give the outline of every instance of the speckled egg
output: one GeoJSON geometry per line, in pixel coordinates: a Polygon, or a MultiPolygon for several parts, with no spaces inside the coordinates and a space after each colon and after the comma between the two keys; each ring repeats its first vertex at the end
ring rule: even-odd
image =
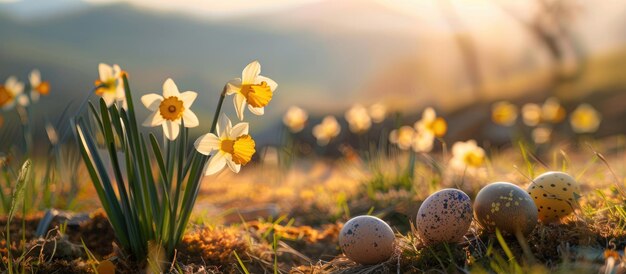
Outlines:
{"type": "Polygon", "coordinates": [[[513,184],[506,182],[496,182],[483,187],[478,193],[474,202],[474,215],[476,219],[483,227],[489,231],[494,231],[498,227],[501,232],[513,235],[520,231],[524,236],[530,234],[537,223],[537,207],[528,193],[521,188],[513,184]]]}
{"type": "Polygon", "coordinates": [[[576,201],[580,194],[579,184],[568,174],[561,172],[546,172],[535,178],[528,187],[528,194],[533,198],[538,210],[538,217],[541,222],[548,223],[557,221],[573,212],[574,209],[577,204],[576,201]]]}
{"type": "Polygon", "coordinates": [[[442,242],[451,243],[459,242],[467,232],[471,224],[473,216],[471,200],[462,190],[448,188],[438,191],[429,196],[422,204],[419,209],[416,219],[416,230],[421,239],[429,244],[442,242]]]}
{"type": "Polygon", "coordinates": [[[377,217],[364,215],[352,218],[344,225],[339,235],[339,244],[345,255],[352,260],[358,263],[366,265],[381,263],[389,259],[393,253],[395,236],[390,226],[385,222],[377,217]]]}

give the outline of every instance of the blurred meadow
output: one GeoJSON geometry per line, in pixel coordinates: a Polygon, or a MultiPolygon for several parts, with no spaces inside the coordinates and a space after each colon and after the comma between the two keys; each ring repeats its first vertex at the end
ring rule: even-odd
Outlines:
{"type": "MultiPolygon", "coordinates": [[[[622,273],[626,271],[626,2],[614,0],[595,2],[572,0],[338,0],[183,0],[0,0],[0,249],[2,273],[416,273],[429,272],[460,273],[622,273]],[[506,231],[504,223],[482,221],[478,194],[493,182],[510,182],[532,201],[532,232],[506,231]],[[446,241],[435,241],[424,234],[425,210],[442,188],[466,193],[474,205],[466,230],[446,241]],[[392,230],[391,250],[366,249],[385,258],[372,263],[350,248],[346,222],[359,215],[372,215],[392,230]],[[569,173],[573,181],[560,194],[534,195],[546,171],[569,173]],[[554,208],[554,218],[544,214],[554,208]]],[[[435,215],[441,232],[463,220],[435,215]]],[[[517,221],[524,218],[511,214],[505,218],[517,221]]],[[[501,205],[493,203],[492,215],[501,205]]]]}

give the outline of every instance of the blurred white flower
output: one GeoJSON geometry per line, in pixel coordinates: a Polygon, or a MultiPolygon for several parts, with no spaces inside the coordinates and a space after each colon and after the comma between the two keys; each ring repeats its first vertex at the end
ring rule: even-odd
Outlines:
{"type": "Polygon", "coordinates": [[[518,115],[518,108],[514,105],[507,101],[501,101],[493,104],[492,107],[492,121],[499,125],[508,126],[512,126],[516,122],[518,115]]]}
{"type": "Polygon", "coordinates": [[[422,118],[414,124],[415,130],[420,131],[426,131],[431,132],[434,136],[439,137],[443,137],[447,130],[447,124],[445,120],[441,117],[437,117],[436,113],[434,109],[429,107],[423,111],[422,118]]]}
{"type": "Polygon", "coordinates": [[[162,125],[165,136],[170,140],[175,140],[179,133],[181,120],[184,120],[184,126],[189,128],[198,126],[199,122],[197,116],[189,109],[196,98],[198,93],[191,91],[186,91],[181,93],[172,79],[167,79],[163,85],[163,96],[153,93],[142,96],[141,100],[145,107],[154,112],[143,123],[144,126],[151,127],[162,125]]]}
{"type": "Polygon", "coordinates": [[[433,132],[425,131],[417,131],[414,135],[413,139],[412,146],[413,151],[418,152],[428,153],[429,152],[433,149],[433,145],[435,137],[432,133],[433,132]]]}
{"type": "Polygon", "coordinates": [[[384,121],[386,117],[387,113],[387,106],[381,103],[375,103],[369,107],[369,114],[371,118],[374,123],[380,123],[384,121]]]}
{"type": "Polygon", "coordinates": [[[409,126],[403,126],[398,129],[391,131],[389,135],[389,141],[393,144],[397,145],[401,150],[407,150],[412,147],[414,139],[416,132],[414,128],[409,126]]]}
{"type": "Polygon", "coordinates": [[[551,138],[552,133],[552,129],[548,127],[541,126],[533,129],[532,134],[533,141],[537,144],[543,144],[549,142],[551,138]]]}
{"type": "Polygon", "coordinates": [[[482,148],[477,146],[476,140],[469,140],[465,142],[457,142],[453,144],[452,148],[452,152],[453,156],[449,163],[450,167],[455,170],[460,171],[470,171],[475,170],[482,166],[485,160],[485,152],[482,148]]]}
{"type": "Polygon", "coordinates": [[[296,133],[301,131],[304,127],[308,119],[308,115],[306,111],[296,106],[291,106],[288,110],[283,117],[283,123],[288,127],[291,132],[296,133]]]}
{"type": "Polygon", "coordinates": [[[45,81],[42,82],[41,79],[40,71],[36,69],[33,69],[29,75],[29,79],[31,91],[31,100],[36,103],[39,99],[40,95],[48,95],[50,90],[50,87],[49,82],[45,81]]]}
{"type": "Polygon", "coordinates": [[[362,133],[368,130],[371,126],[371,119],[368,113],[366,108],[359,104],[356,104],[345,113],[345,118],[349,125],[350,130],[355,133],[362,133]]]}
{"type": "Polygon", "coordinates": [[[199,153],[206,155],[211,155],[206,167],[205,175],[211,175],[220,171],[227,165],[234,173],[238,173],[243,165],[246,165],[252,158],[255,152],[255,142],[249,134],[249,123],[238,123],[233,127],[231,121],[224,114],[221,118],[216,128],[217,135],[210,133],[201,136],[195,141],[194,145],[199,153]]]}
{"type": "Polygon", "coordinates": [[[277,83],[271,79],[260,75],[261,71],[261,66],[258,61],[255,60],[246,66],[242,73],[242,78],[238,78],[228,81],[226,93],[229,95],[235,95],[233,100],[237,115],[240,120],[244,120],[244,111],[246,106],[255,115],[264,115],[264,107],[270,102],[277,87],[277,83]]]}
{"type": "Polygon", "coordinates": [[[0,85],[0,106],[5,110],[11,109],[22,94],[24,89],[24,83],[18,81],[15,76],[11,76],[6,80],[4,85],[0,85]]]}
{"type": "Polygon", "coordinates": [[[330,115],[325,117],[321,123],[317,125],[313,129],[313,134],[316,138],[319,145],[324,146],[329,143],[331,139],[339,135],[341,128],[337,121],[335,117],[330,115]]]}
{"type": "Polygon", "coordinates": [[[558,99],[554,97],[551,97],[546,100],[542,106],[541,111],[541,117],[542,121],[547,122],[553,123],[553,124],[561,122],[565,118],[566,114],[565,109],[561,105],[558,99]]]}
{"type": "Polygon", "coordinates": [[[522,116],[524,124],[531,127],[537,126],[541,121],[541,119],[542,111],[540,106],[536,104],[532,103],[528,103],[522,106],[522,116]]]}
{"type": "Polygon", "coordinates": [[[95,92],[98,95],[102,97],[108,108],[116,101],[122,102],[123,108],[127,109],[126,108],[126,101],[122,77],[123,72],[120,67],[116,63],[112,66],[108,65],[109,64],[100,63],[98,67],[99,73],[99,79],[94,83],[96,87],[95,92]]]}
{"type": "Polygon", "coordinates": [[[572,113],[570,117],[570,122],[573,130],[577,133],[592,133],[596,131],[599,127],[601,120],[601,114],[590,105],[585,103],[578,106],[572,113]]]}

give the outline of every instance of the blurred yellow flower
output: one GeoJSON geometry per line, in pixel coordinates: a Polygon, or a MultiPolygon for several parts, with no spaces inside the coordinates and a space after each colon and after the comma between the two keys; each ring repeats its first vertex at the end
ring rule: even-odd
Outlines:
{"type": "Polygon", "coordinates": [[[399,148],[403,150],[407,150],[412,147],[414,139],[416,132],[414,128],[409,126],[403,126],[396,130],[392,130],[389,135],[389,140],[392,144],[396,144],[399,148]]]}
{"type": "Polygon", "coordinates": [[[330,115],[325,117],[321,123],[317,125],[313,129],[313,134],[316,138],[319,145],[324,146],[329,143],[331,139],[339,135],[341,128],[337,121],[335,117],[330,115]]]}
{"type": "Polygon", "coordinates": [[[416,132],[415,132],[411,146],[413,150],[414,151],[419,153],[420,152],[427,153],[431,151],[432,150],[435,137],[431,132],[427,131],[418,131],[416,132]]]}
{"type": "Polygon", "coordinates": [[[345,114],[345,118],[349,125],[349,129],[353,132],[359,134],[357,133],[362,133],[368,130],[371,126],[371,119],[366,108],[359,104],[355,104],[353,107],[348,110],[345,114]]]}
{"type": "Polygon", "coordinates": [[[230,119],[224,115],[221,118],[216,128],[217,135],[210,133],[201,136],[195,141],[194,145],[198,152],[205,155],[211,155],[206,167],[205,175],[211,175],[221,171],[226,165],[235,173],[239,172],[242,166],[247,164],[255,153],[255,142],[249,134],[249,123],[239,123],[233,127],[230,119]]]}
{"type": "Polygon", "coordinates": [[[126,109],[126,102],[123,84],[122,77],[123,72],[120,67],[116,64],[112,66],[108,65],[109,64],[100,63],[98,67],[99,73],[99,79],[94,82],[94,84],[96,87],[95,92],[97,95],[102,97],[108,108],[116,101],[121,101],[124,109],[126,109]]]}
{"type": "Polygon", "coordinates": [[[270,102],[277,87],[277,83],[271,79],[260,75],[261,71],[261,66],[259,62],[255,60],[246,66],[242,73],[242,78],[238,78],[228,81],[226,93],[229,95],[235,95],[233,100],[237,115],[240,120],[244,120],[244,111],[246,106],[255,115],[264,115],[264,107],[270,102]]]}
{"type": "Polygon", "coordinates": [[[482,166],[484,162],[485,158],[485,152],[482,148],[477,146],[476,140],[469,140],[465,142],[457,142],[453,144],[452,149],[453,158],[450,161],[450,167],[457,170],[471,170],[476,169],[482,166]]]}
{"type": "Polygon", "coordinates": [[[518,107],[512,104],[507,101],[500,101],[492,105],[492,121],[499,125],[508,126],[512,126],[516,122],[518,115],[518,107]]]}
{"type": "Polygon", "coordinates": [[[283,123],[288,127],[291,132],[296,133],[301,131],[304,127],[308,119],[308,115],[307,112],[300,108],[295,106],[291,106],[288,110],[283,117],[283,123]]]}
{"type": "Polygon", "coordinates": [[[580,133],[591,133],[597,131],[601,121],[601,116],[599,112],[594,109],[591,105],[585,103],[578,106],[572,113],[570,117],[570,122],[572,127],[575,132],[580,133]]]}
{"type": "Polygon", "coordinates": [[[544,103],[541,109],[541,117],[542,121],[552,123],[557,123],[561,122],[565,118],[566,114],[564,107],[562,107],[558,99],[554,97],[549,97],[544,103]]]}
{"type": "Polygon", "coordinates": [[[533,128],[532,135],[533,141],[537,144],[543,144],[549,142],[551,138],[552,133],[552,129],[548,127],[545,127],[541,126],[543,127],[538,127],[534,129],[533,128]]]}
{"type": "Polygon", "coordinates": [[[4,85],[0,85],[0,106],[5,110],[11,109],[15,104],[16,100],[23,93],[24,85],[21,81],[20,83],[15,76],[11,76],[6,80],[4,85]]]}
{"type": "Polygon", "coordinates": [[[434,136],[439,137],[443,137],[447,130],[447,124],[445,120],[441,117],[437,117],[434,108],[428,107],[423,112],[421,120],[417,121],[414,125],[415,130],[420,131],[427,131],[431,132],[434,136]]]}
{"type": "Polygon", "coordinates": [[[145,107],[154,112],[144,121],[143,126],[152,127],[162,125],[165,136],[170,140],[175,140],[179,133],[181,120],[184,120],[184,126],[189,128],[198,126],[199,122],[197,117],[189,108],[197,97],[197,93],[193,91],[187,91],[180,93],[176,85],[172,79],[167,79],[163,85],[163,96],[153,93],[142,96],[141,100],[145,107]]]}
{"type": "Polygon", "coordinates": [[[372,104],[369,108],[369,114],[371,118],[374,123],[380,123],[384,121],[386,117],[387,113],[387,108],[384,104],[380,103],[372,104]]]}
{"type": "Polygon", "coordinates": [[[29,75],[29,79],[31,91],[31,99],[33,102],[37,102],[41,94],[42,95],[48,95],[50,90],[50,86],[48,81],[43,81],[42,83],[41,78],[40,71],[36,69],[33,69],[29,75]]]}
{"type": "Polygon", "coordinates": [[[532,103],[526,103],[522,108],[522,116],[524,123],[528,126],[533,127],[538,125],[541,121],[541,119],[542,111],[540,106],[536,104],[532,103]]]}

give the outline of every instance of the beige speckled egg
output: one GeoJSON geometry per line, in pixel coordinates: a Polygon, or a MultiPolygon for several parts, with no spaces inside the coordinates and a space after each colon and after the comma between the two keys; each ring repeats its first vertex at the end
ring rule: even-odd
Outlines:
{"type": "Polygon", "coordinates": [[[535,178],[528,187],[528,194],[533,198],[538,210],[538,217],[541,222],[548,223],[558,221],[572,212],[577,204],[576,201],[580,194],[579,184],[568,174],[561,172],[546,172],[535,178]]]}
{"type": "Polygon", "coordinates": [[[345,224],[340,232],[338,241],[341,248],[346,256],[355,262],[366,265],[380,263],[389,259],[393,253],[395,236],[390,226],[382,220],[373,216],[364,215],[352,218],[345,224]]]}
{"type": "Polygon", "coordinates": [[[473,217],[471,200],[462,190],[448,188],[438,191],[429,196],[422,204],[419,209],[416,219],[416,226],[417,234],[428,244],[441,242],[452,243],[459,242],[469,229],[473,217]]]}
{"type": "Polygon", "coordinates": [[[478,193],[474,202],[474,215],[477,220],[483,227],[489,231],[494,231],[498,227],[501,232],[513,235],[520,231],[523,235],[527,235],[532,232],[537,223],[537,207],[528,193],[521,188],[513,184],[506,182],[496,182],[483,187],[478,193]]]}

